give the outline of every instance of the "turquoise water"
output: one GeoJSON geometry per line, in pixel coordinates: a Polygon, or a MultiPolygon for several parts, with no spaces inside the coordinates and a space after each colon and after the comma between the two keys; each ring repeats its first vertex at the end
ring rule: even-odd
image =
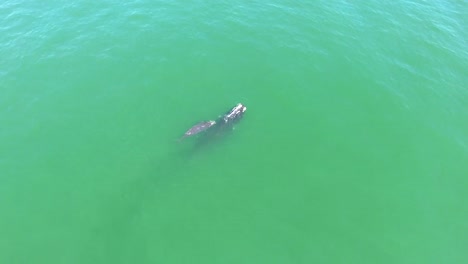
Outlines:
{"type": "Polygon", "coordinates": [[[464,1],[261,1],[124,1],[31,1],[7,0],[0,5],[0,263],[468,263],[468,74],[468,3],[464,1]],[[216,118],[240,101],[249,109],[233,131],[209,143],[196,136],[178,144],[177,140],[194,122],[216,118]]]}

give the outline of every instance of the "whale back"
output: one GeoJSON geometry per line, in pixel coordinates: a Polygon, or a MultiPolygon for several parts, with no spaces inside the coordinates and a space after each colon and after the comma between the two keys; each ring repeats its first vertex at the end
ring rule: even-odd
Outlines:
{"type": "Polygon", "coordinates": [[[216,122],[211,120],[209,121],[204,121],[196,124],[186,131],[181,139],[185,138],[186,137],[194,135],[206,130],[212,126],[216,124],[216,122]]]}

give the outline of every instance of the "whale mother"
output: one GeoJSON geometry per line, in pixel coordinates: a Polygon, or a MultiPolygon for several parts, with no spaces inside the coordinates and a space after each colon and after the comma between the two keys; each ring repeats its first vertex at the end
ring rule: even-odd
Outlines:
{"type": "Polygon", "coordinates": [[[222,116],[221,116],[215,121],[210,120],[201,122],[196,124],[189,129],[185,133],[179,140],[181,140],[187,137],[195,135],[208,129],[214,126],[216,126],[207,133],[212,136],[220,134],[227,129],[232,128],[234,124],[238,121],[243,117],[244,113],[247,109],[247,107],[240,103],[239,103],[233,107],[222,116]]]}
{"type": "Polygon", "coordinates": [[[226,113],[223,116],[221,120],[223,122],[226,124],[227,123],[239,120],[247,109],[243,104],[239,103],[238,104],[226,113]]]}

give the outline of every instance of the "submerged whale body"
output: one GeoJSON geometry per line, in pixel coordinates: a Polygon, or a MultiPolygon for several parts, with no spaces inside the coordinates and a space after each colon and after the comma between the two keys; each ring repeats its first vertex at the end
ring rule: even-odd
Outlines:
{"type": "Polygon", "coordinates": [[[180,139],[182,139],[186,137],[194,135],[206,130],[212,126],[216,124],[216,123],[217,122],[209,120],[211,121],[205,121],[198,123],[185,132],[183,137],[180,139]]]}
{"type": "Polygon", "coordinates": [[[225,113],[224,115],[220,117],[215,121],[204,121],[197,124],[190,128],[184,135],[181,139],[194,135],[209,129],[209,130],[205,136],[208,137],[222,133],[222,131],[226,131],[227,128],[232,128],[232,125],[242,118],[244,113],[248,109],[240,103],[238,104],[225,113]]]}

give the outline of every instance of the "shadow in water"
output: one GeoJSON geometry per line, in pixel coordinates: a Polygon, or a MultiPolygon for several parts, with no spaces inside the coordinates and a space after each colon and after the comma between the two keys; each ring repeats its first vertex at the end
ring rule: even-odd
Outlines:
{"type": "Polygon", "coordinates": [[[219,121],[218,121],[216,125],[199,135],[194,138],[189,138],[185,139],[187,142],[180,142],[182,144],[186,143],[191,146],[188,148],[182,149],[181,153],[181,157],[188,159],[192,158],[196,155],[200,155],[207,151],[209,151],[212,147],[221,145],[230,135],[234,131],[234,127],[236,122],[225,124],[219,121]],[[188,142],[189,141],[194,141],[192,142],[188,142]]]}
{"type": "Polygon", "coordinates": [[[158,202],[158,196],[169,188],[176,187],[179,181],[177,177],[183,177],[190,174],[190,169],[192,161],[196,162],[195,158],[205,153],[211,153],[214,146],[222,146],[231,135],[237,122],[228,123],[218,122],[220,123],[203,132],[193,137],[187,138],[179,142],[175,142],[171,152],[157,161],[154,166],[150,166],[148,171],[142,175],[136,175],[136,177],[121,188],[117,195],[110,200],[105,209],[110,211],[104,215],[110,216],[102,224],[102,228],[115,239],[109,238],[108,248],[109,252],[121,252],[126,255],[124,252],[135,250],[129,243],[141,232],[135,224],[144,213],[145,204],[158,202]]]}

